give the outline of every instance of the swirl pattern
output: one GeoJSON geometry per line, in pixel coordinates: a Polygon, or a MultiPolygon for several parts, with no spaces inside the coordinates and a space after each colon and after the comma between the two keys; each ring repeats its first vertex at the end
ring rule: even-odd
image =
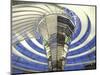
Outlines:
{"type": "Polygon", "coordinates": [[[96,43],[95,24],[95,7],[85,6],[70,5],[60,4],[39,3],[19,1],[15,1],[12,5],[12,73],[22,73],[45,72],[49,71],[48,64],[48,59],[46,51],[46,49],[43,44],[43,38],[40,33],[39,34],[36,30],[38,26],[38,25],[45,16],[52,14],[62,14],[66,15],[70,17],[70,19],[75,26],[75,31],[72,35],[71,37],[71,41],[68,45],[69,47],[68,52],[66,56],[64,69],[65,71],[74,70],[82,70],[87,69],[87,66],[93,66],[89,69],[92,69],[96,62],[96,43]],[[81,10],[83,9],[81,8],[86,8],[86,12],[85,9],[81,10]]]}

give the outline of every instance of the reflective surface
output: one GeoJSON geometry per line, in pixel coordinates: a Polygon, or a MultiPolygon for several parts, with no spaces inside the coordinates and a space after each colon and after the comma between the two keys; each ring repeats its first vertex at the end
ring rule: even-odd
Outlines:
{"type": "Polygon", "coordinates": [[[96,43],[95,24],[95,6],[84,6],[74,5],[60,4],[40,3],[31,2],[17,1],[12,2],[12,62],[12,73],[27,73],[55,71],[71,71],[76,70],[95,69],[96,67],[96,43]]]}

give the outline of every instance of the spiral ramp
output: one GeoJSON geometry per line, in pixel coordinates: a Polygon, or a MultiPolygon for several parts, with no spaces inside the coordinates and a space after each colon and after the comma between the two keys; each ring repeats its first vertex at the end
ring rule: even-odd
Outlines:
{"type": "MultiPolygon", "coordinates": [[[[71,20],[75,26],[75,31],[71,37],[72,40],[71,41],[68,45],[69,47],[68,52],[66,56],[65,62],[64,71],[78,70],[91,69],[95,69],[96,61],[96,43],[95,24],[95,7],[90,7],[88,11],[93,12],[92,14],[86,12],[81,9],[79,11],[79,8],[75,8],[74,5],[70,6],[70,5],[57,4],[41,3],[28,2],[20,1],[14,1],[12,4],[12,57],[12,73],[28,73],[43,72],[47,72],[49,71],[48,58],[47,52],[45,47],[43,43],[43,37],[36,31],[39,24],[44,17],[48,15],[55,14],[69,16],[71,20]]],[[[81,5],[80,7],[82,7],[81,5]]],[[[43,23],[45,23],[44,21],[43,23]]],[[[44,36],[46,36],[45,34],[44,36]]],[[[66,51],[66,48],[65,49],[66,51]]]]}

